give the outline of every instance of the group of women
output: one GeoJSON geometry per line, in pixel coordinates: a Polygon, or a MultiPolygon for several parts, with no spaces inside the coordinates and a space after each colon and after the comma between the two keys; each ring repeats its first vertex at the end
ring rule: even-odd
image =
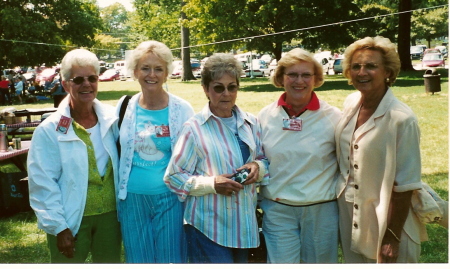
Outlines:
{"type": "Polygon", "coordinates": [[[279,99],[262,109],[257,117],[244,111],[236,105],[242,65],[230,54],[216,53],[207,60],[202,71],[201,84],[209,103],[196,115],[188,102],[164,90],[163,86],[172,70],[172,54],[168,47],[157,41],[144,41],[134,51],[129,66],[142,91],[129,99],[123,97],[115,108],[103,104],[97,100],[99,64],[95,55],[83,49],[69,51],[61,63],[62,85],[69,94],[60,104],[57,111],[40,124],[34,133],[28,159],[30,203],[37,216],[39,227],[47,233],[52,263],[83,263],[91,251],[93,262],[119,263],[122,239],[127,263],[243,263],[248,261],[249,249],[259,247],[260,239],[255,211],[259,195],[263,213],[263,230],[269,263],[337,263],[339,240],[346,263],[379,262],[418,262],[420,254],[420,241],[427,239],[424,226],[411,211],[411,192],[421,187],[419,132],[417,119],[411,109],[394,97],[391,87],[400,71],[400,62],[394,44],[382,37],[368,37],[351,44],[345,52],[344,75],[358,91],[347,98],[342,112],[319,98],[313,90],[324,83],[322,68],[310,53],[302,49],[294,49],[281,58],[271,83],[284,90],[279,99]],[[244,182],[233,181],[233,173],[248,172],[244,182]]]}

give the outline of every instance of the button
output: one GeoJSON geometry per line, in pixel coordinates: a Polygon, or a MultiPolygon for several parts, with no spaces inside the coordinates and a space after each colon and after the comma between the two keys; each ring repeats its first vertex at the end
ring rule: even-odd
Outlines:
{"type": "Polygon", "coordinates": [[[359,189],[359,186],[357,185],[354,186],[355,189],[359,189]]]}
{"type": "Polygon", "coordinates": [[[358,169],[358,165],[356,163],[354,166],[355,169],[358,169]]]}
{"type": "Polygon", "coordinates": [[[356,223],[353,224],[354,228],[358,229],[356,228],[358,228],[358,224],[356,223]]]}
{"type": "Polygon", "coordinates": [[[358,145],[354,145],[354,149],[358,149],[360,147],[358,145]]]}
{"type": "Polygon", "coordinates": [[[357,209],[358,209],[358,205],[356,204],[354,204],[354,208],[357,209]]]}

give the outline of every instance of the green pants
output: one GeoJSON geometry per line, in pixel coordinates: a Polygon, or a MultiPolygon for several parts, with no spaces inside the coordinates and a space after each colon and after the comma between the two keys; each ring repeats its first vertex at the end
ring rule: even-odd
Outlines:
{"type": "Polygon", "coordinates": [[[57,245],[57,237],[52,235],[47,234],[47,239],[51,257],[51,263],[85,263],[90,251],[92,253],[92,263],[120,263],[121,255],[121,240],[120,225],[117,219],[117,211],[112,211],[112,212],[91,216],[86,216],[82,219],[80,228],[76,237],[75,250],[73,258],[68,258],[59,252],[57,245]]]}

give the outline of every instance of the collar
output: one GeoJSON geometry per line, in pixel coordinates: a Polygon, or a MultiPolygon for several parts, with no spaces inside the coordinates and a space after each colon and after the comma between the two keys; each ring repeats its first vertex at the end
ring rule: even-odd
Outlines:
{"type": "Polygon", "coordinates": [[[303,110],[296,114],[295,113],[292,109],[292,106],[286,103],[286,92],[283,93],[280,97],[278,101],[278,106],[282,106],[285,110],[288,113],[289,117],[296,117],[300,116],[303,112],[307,110],[311,110],[314,111],[319,109],[320,107],[319,99],[318,98],[314,91],[313,90],[310,102],[305,106],[303,110]]]}
{"type": "MultiPolygon", "coordinates": [[[[242,125],[246,121],[253,125],[257,124],[256,123],[247,113],[243,111],[236,105],[231,109],[236,113],[237,117],[237,125],[238,127],[242,125]]],[[[218,117],[214,115],[211,111],[209,107],[209,101],[205,106],[200,113],[201,117],[201,124],[205,124],[210,118],[218,118],[218,117]]]]}

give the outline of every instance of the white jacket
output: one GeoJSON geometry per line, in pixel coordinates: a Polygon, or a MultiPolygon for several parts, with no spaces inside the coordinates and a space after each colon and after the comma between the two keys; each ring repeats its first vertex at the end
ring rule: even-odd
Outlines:
{"type": "MultiPolygon", "coordinates": [[[[136,131],[135,133],[136,119],[136,108],[138,104],[138,101],[142,93],[137,93],[130,99],[124,115],[122,124],[120,130],[121,156],[120,160],[119,183],[119,199],[125,200],[127,195],[127,187],[129,176],[131,170],[133,157],[136,131]]],[[[169,109],[169,118],[170,134],[172,152],[175,145],[182,127],[187,120],[194,115],[194,111],[190,103],[181,98],[169,93],[169,101],[168,105],[169,109]]],[[[124,97],[122,97],[119,101],[116,108],[116,114],[118,117],[124,97]]]]}
{"type": "MultiPolygon", "coordinates": [[[[42,122],[36,129],[33,135],[27,161],[28,169],[30,204],[38,219],[38,227],[49,234],[56,235],[68,227],[75,236],[79,230],[85,207],[88,183],[88,159],[86,145],[75,133],[71,124],[66,135],[56,130],[61,116],[70,117],[69,98],[65,98],[58,107],[57,111],[42,122]]],[[[118,119],[114,112],[114,107],[102,104],[95,98],[94,109],[98,118],[103,144],[112,160],[114,172],[114,182],[117,196],[118,158],[116,142],[118,131],[115,123],[118,119]]]]}

